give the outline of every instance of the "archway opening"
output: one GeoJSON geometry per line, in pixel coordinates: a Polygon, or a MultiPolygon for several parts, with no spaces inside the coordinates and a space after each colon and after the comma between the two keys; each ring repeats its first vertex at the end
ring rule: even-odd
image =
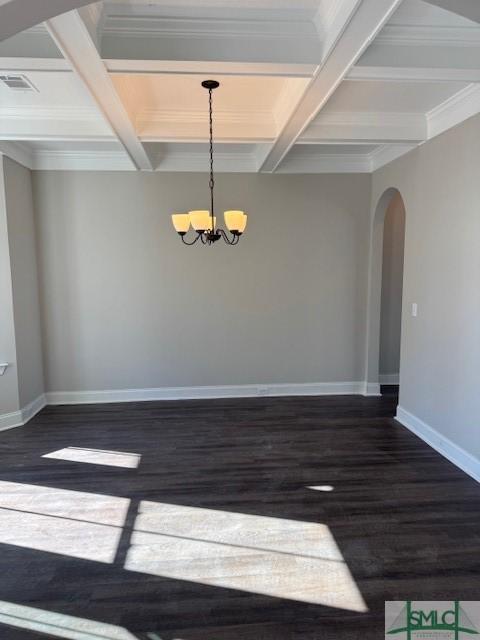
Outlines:
{"type": "Polygon", "coordinates": [[[379,354],[379,382],[382,393],[398,393],[400,366],[401,327],[405,230],[405,209],[403,199],[398,191],[392,196],[385,213],[383,228],[382,276],[381,291],[379,354]]]}
{"type": "Polygon", "coordinates": [[[400,380],[401,360],[401,320],[403,285],[403,271],[406,209],[401,193],[396,188],[389,188],[383,193],[378,202],[374,214],[371,235],[368,312],[366,378],[366,395],[379,395],[381,391],[397,393],[400,380]]]}

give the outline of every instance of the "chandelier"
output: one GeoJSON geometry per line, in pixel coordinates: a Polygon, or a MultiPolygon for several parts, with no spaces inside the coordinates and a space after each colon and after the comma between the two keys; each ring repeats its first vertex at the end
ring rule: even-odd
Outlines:
{"type": "Polygon", "coordinates": [[[237,245],[247,223],[247,215],[242,211],[232,210],[224,212],[225,223],[228,232],[216,226],[216,217],[214,211],[214,183],[213,160],[213,132],[212,91],[220,86],[216,80],[205,80],[201,84],[209,93],[209,130],[210,134],[209,141],[210,173],[209,187],[210,191],[210,210],[193,210],[186,213],[176,213],[172,215],[173,226],[181,238],[182,242],[187,245],[192,245],[199,241],[206,245],[210,245],[222,238],[228,245],[237,245]],[[190,241],[185,238],[191,225],[197,235],[190,241]]]}

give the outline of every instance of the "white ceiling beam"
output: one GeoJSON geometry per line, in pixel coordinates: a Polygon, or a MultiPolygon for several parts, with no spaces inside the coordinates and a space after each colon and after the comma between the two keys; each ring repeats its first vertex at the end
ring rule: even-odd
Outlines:
{"type": "Polygon", "coordinates": [[[476,0],[425,0],[430,4],[434,5],[467,18],[473,21],[480,23],[480,3],[476,0]]]}
{"type": "Polygon", "coordinates": [[[468,68],[443,68],[421,67],[404,67],[376,66],[356,65],[350,71],[347,76],[348,80],[368,81],[407,82],[449,82],[472,83],[480,83],[480,68],[476,69],[468,68]]]}
{"type": "Polygon", "coordinates": [[[448,129],[457,125],[469,118],[480,113],[480,84],[471,84],[466,87],[427,113],[426,116],[428,132],[428,137],[431,138],[442,133],[448,129]]]}
{"type": "Polygon", "coordinates": [[[402,0],[363,0],[359,7],[350,20],[324,63],[319,69],[303,95],[298,105],[265,158],[261,170],[272,173],[277,167],[298,138],[315,117],[328,100],[345,76],[399,5],[402,0]]]}
{"type": "Polygon", "coordinates": [[[317,69],[316,64],[274,63],[250,62],[251,63],[236,62],[208,61],[158,60],[112,59],[104,59],[104,63],[108,71],[113,74],[123,74],[127,73],[142,74],[176,74],[201,75],[210,74],[236,76],[267,76],[309,78],[313,76],[317,69]]]}
{"type": "Polygon", "coordinates": [[[50,33],[63,55],[67,59],[104,116],[134,164],[138,169],[152,171],[153,167],[148,155],[137,135],[135,129],[106,69],[104,64],[99,55],[88,29],[77,11],[72,11],[47,21],[46,25],[50,33]]]}
{"type": "Polygon", "coordinates": [[[1,41],[55,16],[90,3],[90,0],[0,0],[0,41],[1,41]]]}

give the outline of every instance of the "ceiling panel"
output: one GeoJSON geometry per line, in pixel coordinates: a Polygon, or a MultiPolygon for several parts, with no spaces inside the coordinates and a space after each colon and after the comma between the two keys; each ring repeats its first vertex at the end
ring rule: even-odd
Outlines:
{"type": "Polygon", "coordinates": [[[322,111],[326,115],[332,112],[353,112],[357,111],[374,112],[384,112],[426,113],[465,88],[468,84],[462,83],[436,82],[421,83],[415,82],[363,81],[347,81],[343,82],[322,111]]]}
{"type": "MultiPolygon", "coordinates": [[[[142,75],[114,74],[112,78],[119,93],[128,103],[132,114],[137,115],[143,109],[164,109],[182,112],[196,112],[203,109],[207,113],[208,103],[208,93],[201,85],[202,78],[197,75],[184,75],[162,74],[142,75]]],[[[272,110],[284,86],[285,79],[279,77],[216,76],[212,79],[220,81],[220,87],[213,92],[215,111],[241,111],[254,112],[260,110],[272,110]]]]}
{"type": "MultiPolygon", "coordinates": [[[[145,140],[194,139],[204,139],[208,137],[208,93],[201,85],[202,77],[197,75],[151,74],[140,75],[132,74],[112,74],[111,78],[129,113],[138,133],[145,140]]],[[[217,139],[230,140],[267,140],[274,137],[278,126],[289,114],[295,103],[295,96],[300,96],[309,79],[296,78],[242,76],[212,76],[220,82],[220,87],[213,92],[214,132],[217,139]]]]}
{"type": "MultiPolygon", "coordinates": [[[[475,22],[422,0],[404,0],[397,11],[394,14],[388,23],[390,25],[408,25],[416,27],[421,25],[438,26],[477,26],[475,22]]],[[[451,0],[453,8],[456,1],[457,0],[451,0]]]]}
{"type": "Polygon", "coordinates": [[[22,57],[57,58],[62,57],[60,52],[44,25],[41,24],[17,34],[0,42],[0,57],[22,57]]]}
{"type": "Polygon", "coordinates": [[[8,88],[4,83],[0,81],[0,108],[7,107],[29,107],[36,108],[43,107],[55,110],[64,107],[70,107],[74,109],[91,109],[97,114],[95,104],[78,79],[72,72],[51,72],[29,71],[21,72],[34,86],[36,90],[30,91],[19,91],[8,88]]]}

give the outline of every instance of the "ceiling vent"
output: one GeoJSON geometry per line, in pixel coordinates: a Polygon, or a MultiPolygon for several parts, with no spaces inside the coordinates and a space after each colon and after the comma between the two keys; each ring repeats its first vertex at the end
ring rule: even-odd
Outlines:
{"type": "Polygon", "coordinates": [[[17,91],[39,91],[33,84],[26,76],[22,75],[0,75],[0,80],[5,84],[11,89],[17,91]]]}

